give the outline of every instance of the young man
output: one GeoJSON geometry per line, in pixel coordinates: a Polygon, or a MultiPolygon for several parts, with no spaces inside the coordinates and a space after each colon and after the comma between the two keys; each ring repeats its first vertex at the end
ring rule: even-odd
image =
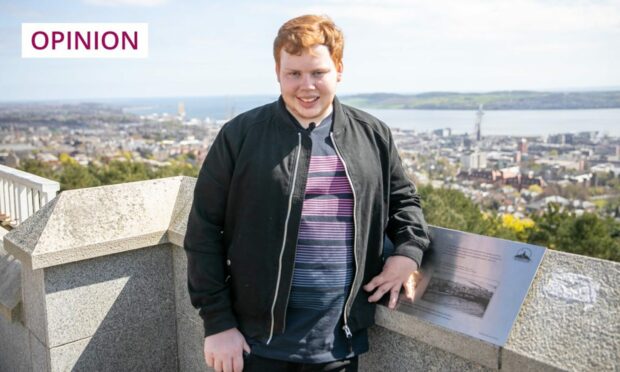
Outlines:
{"type": "Polygon", "coordinates": [[[343,70],[343,35],[330,19],[322,16],[307,15],[290,20],[281,27],[274,43],[275,69],[281,92],[280,100],[239,115],[224,126],[213,143],[198,177],[184,245],[187,253],[190,298],[204,320],[205,335],[204,350],[206,363],[217,371],[357,371],[357,355],[368,351],[366,329],[374,323],[374,303],[389,292],[389,307],[394,308],[400,289],[418,268],[429,241],[418,195],[402,169],[401,162],[388,127],[367,113],[341,104],[335,95],[343,70]],[[395,251],[384,263],[382,259],[384,234],[394,243],[395,251]]]}

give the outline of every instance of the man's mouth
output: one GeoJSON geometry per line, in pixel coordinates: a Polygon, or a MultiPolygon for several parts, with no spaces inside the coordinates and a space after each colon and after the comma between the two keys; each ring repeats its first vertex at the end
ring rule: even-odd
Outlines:
{"type": "Polygon", "coordinates": [[[320,98],[318,97],[297,97],[299,100],[305,103],[312,103],[318,100],[320,98]]]}

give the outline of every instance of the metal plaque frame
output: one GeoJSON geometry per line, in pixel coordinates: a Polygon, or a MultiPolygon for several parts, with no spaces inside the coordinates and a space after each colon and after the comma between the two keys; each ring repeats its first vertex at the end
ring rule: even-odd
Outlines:
{"type": "Polygon", "coordinates": [[[430,226],[431,244],[430,252],[425,255],[416,288],[413,302],[401,293],[398,310],[415,316],[435,324],[500,346],[504,345],[544,255],[546,248],[539,246],[430,226]]]}

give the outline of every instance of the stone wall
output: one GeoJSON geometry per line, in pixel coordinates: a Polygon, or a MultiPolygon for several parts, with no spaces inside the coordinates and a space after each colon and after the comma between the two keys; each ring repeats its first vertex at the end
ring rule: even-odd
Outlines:
{"type": "MultiPolygon", "coordinates": [[[[0,278],[13,278],[0,287],[0,371],[75,371],[110,370],[206,371],[202,355],[203,328],[196,311],[189,302],[186,285],[186,258],[182,247],[195,179],[184,177],[163,179],[63,192],[42,210],[4,237],[4,251],[0,246],[0,278]]],[[[399,311],[391,311],[380,305],[377,314],[377,325],[370,330],[371,351],[361,358],[361,371],[453,370],[458,371],[500,370],[517,371],[562,370],[617,370],[620,363],[620,264],[551,251],[545,256],[505,347],[501,348],[431,324],[399,311]]]]}
{"type": "Polygon", "coordinates": [[[26,329],[19,320],[22,318],[21,311],[22,307],[21,300],[21,264],[6,252],[3,247],[3,238],[9,232],[0,227],[0,371],[4,371],[23,370],[23,367],[30,365],[30,336],[26,329]]]}

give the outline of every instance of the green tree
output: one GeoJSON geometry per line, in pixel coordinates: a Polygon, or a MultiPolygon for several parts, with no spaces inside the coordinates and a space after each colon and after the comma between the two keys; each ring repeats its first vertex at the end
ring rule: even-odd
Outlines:
{"type": "Polygon", "coordinates": [[[474,233],[484,235],[516,240],[516,233],[507,228],[503,227],[500,219],[495,214],[484,214],[476,204],[461,192],[457,190],[447,189],[436,189],[430,186],[424,186],[419,189],[422,201],[422,205],[425,217],[428,223],[442,227],[474,233]]]}
{"type": "Polygon", "coordinates": [[[590,213],[585,213],[580,216],[561,210],[557,204],[550,203],[546,212],[539,216],[534,216],[535,226],[528,239],[530,243],[546,246],[552,249],[615,261],[620,261],[620,224],[611,218],[602,218],[590,213]]]}
{"type": "Polygon", "coordinates": [[[89,168],[80,165],[76,163],[65,164],[60,173],[59,181],[61,185],[61,191],[70,189],[74,189],[98,186],[102,183],[93,174],[89,172],[89,168]]]}
{"type": "Polygon", "coordinates": [[[163,167],[158,169],[155,173],[156,178],[170,177],[183,175],[184,176],[197,177],[198,175],[199,169],[195,166],[189,163],[176,161],[172,161],[170,165],[163,167]]]}
{"type": "Polygon", "coordinates": [[[96,176],[100,181],[102,185],[116,184],[150,179],[154,178],[153,173],[144,163],[134,162],[130,160],[120,161],[122,160],[114,160],[100,167],[96,171],[96,176]]]}
{"type": "Polygon", "coordinates": [[[26,159],[21,161],[18,169],[33,174],[37,175],[41,177],[58,181],[58,177],[55,172],[53,168],[48,164],[36,159],[26,159]]]}

